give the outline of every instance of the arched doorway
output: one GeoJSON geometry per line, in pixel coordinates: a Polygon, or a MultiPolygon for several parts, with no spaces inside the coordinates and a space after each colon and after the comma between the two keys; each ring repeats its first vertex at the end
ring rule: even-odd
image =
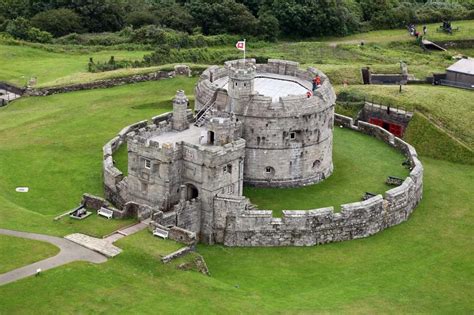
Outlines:
{"type": "Polygon", "coordinates": [[[189,200],[197,198],[199,196],[199,192],[197,188],[193,185],[191,184],[187,184],[186,186],[187,192],[186,196],[186,200],[189,200]]]}

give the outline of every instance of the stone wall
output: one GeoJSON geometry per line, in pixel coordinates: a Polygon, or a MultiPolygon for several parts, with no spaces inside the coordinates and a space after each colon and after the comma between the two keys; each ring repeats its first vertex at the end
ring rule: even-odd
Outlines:
{"type": "Polygon", "coordinates": [[[158,71],[152,73],[144,74],[140,74],[132,76],[108,79],[91,82],[87,83],[67,85],[63,86],[52,87],[38,88],[27,88],[24,94],[26,96],[45,96],[55,94],[77,91],[93,89],[97,89],[108,88],[122,85],[127,84],[143,82],[160,80],[168,78],[172,78],[175,74],[175,72],[158,71]]]}
{"type": "MultiPolygon", "coordinates": [[[[120,170],[115,167],[112,154],[122,145],[126,142],[128,136],[146,128],[157,130],[163,129],[165,131],[170,129],[170,121],[172,117],[172,113],[166,113],[161,115],[153,117],[150,122],[146,120],[141,121],[125,127],[113,138],[103,146],[103,168],[104,192],[106,199],[112,202],[117,207],[121,209],[124,208],[126,202],[129,200],[128,195],[128,184],[126,178],[120,170]]],[[[192,120],[192,112],[188,110],[188,118],[192,120]]]]}
{"type": "Polygon", "coordinates": [[[160,224],[155,221],[151,221],[149,226],[149,230],[152,231],[157,228],[168,232],[168,239],[174,240],[174,241],[185,244],[189,246],[194,246],[197,242],[197,240],[196,233],[187,230],[179,227],[174,226],[168,227],[160,224]]]}
{"type": "MultiPolygon", "coordinates": [[[[411,165],[411,172],[401,185],[385,192],[384,196],[378,195],[365,201],[357,202],[341,205],[341,212],[334,212],[333,207],[308,210],[284,210],[281,218],[273,218],[272,211],[264,210],[242,210],[247,203],[243,200],[232,202],[224,202],[222,196],[215,199],[216,212],[229,213],[225,220],[225,231],[216,231],[217,235],[223,235],[223,243],[228,246],[308,246],[367,237],[387,228],[406,221],[422,197],[423,183],[423,167],[417,156],[416,150],[412,146],[380,127],[360,121],[356,127],[351,118],[336,114],[335,123],[364,133],[378,138],[406,155],[411,165]]],[[[222,228],[222,222],[217,222],[216,226],[222,228]]]]}

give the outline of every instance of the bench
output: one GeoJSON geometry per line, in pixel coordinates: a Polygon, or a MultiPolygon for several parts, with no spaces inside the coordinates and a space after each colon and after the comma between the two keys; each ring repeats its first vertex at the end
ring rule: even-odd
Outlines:
{"type": "Polygon", "coordinates": [[[404,181],[404,179],[392,176],[389,176],[386,181],[386,184],[393,186],[401,186],[404,181]]]}
{"type": "Polygon", "coordinates": [[[374,193],[369,192],[365,192],[365,193],[362,198],[362,201],[364,201],[376,196],[376,194],[374,193]]]}
{"type": "Polygon", "coordinates": [[[105,217],[108,219],[111,219],[113,217],[113,213],[114,213],[112,210],[102,207],[97,211],[97,214],[105,217]]]}
{"type": "Polygon", "coordinates": [[[153,235],[159,237],[164,238],[162,239],[167,239],[169,234],[170,233],[166,230],[158,228],[155,228],[155,230],[153,230],[153,235]]]}

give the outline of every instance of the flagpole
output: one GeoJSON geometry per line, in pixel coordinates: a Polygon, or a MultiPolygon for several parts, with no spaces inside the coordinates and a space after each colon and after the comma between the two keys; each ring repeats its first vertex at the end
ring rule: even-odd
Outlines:
{"type": "Polygon", "coordinates": [[[245,66],[246,56],[246,39],[244,39],[244,64],[245,66]]]}

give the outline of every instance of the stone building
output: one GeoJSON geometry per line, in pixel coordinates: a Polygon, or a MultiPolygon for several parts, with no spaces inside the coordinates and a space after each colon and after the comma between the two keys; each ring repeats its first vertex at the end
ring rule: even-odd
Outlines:
{"type": "Polygon", "coordinates": [[[334,115],[335,95],[333,88],[324,74],[312,68],[305,71],[298,68],[298,63],[279,60],[271,60],[266,64],[255,64],[254,60],[226,62],[224,67],[215,66],[204,71],[197,85],[195,106],[200,120],[205,120],[206,116],[215,113],[223,113],[235,115],[237,121],[242,122],[242,136],[246,141],[244,176],[244,182],[248,185],[270,187],[293,187],[320,182],[332,174],[333,119],[334,115]],[[312,92],[312,79],[319,74],[322,84],[312,92]],[[313,93],[308,98],[307,92],[313,93]]]}
{"type": "Polygon", "coordinates": [[[364,202],[343,205],[340,213],[333,212],[332,207],[305,211],[283,211],[283,218],[274,218],[271,211],[257,210],[243,194],[244,184],[272,187],[297,186],[318,182],[332,174],[332,153],[335,95],[327,77],[316,69],[300,70],[297,63],[272,59],[266,64],[257,64],[252,60],[227,62],[224,67],[212,66],[202,74],[195,91],[196,116],[188,108],[188,100],[183,91],[178,91],[173,101],[173,111],[126,127],[103,147],[104,186],[106,198],[114,203],[125,216],[128,209],[135,209],[142,219],[148,214],[152,219],[149,227],[158,233],[170,232],[179,241],[196,239],[205,243],[220,243],[230,246],[284,246],[289,245],[306,246],[367,236],[405,220],[421,198],[423,171],[413,148],[380,127],[361,122],[356,128],[350,118],[339,118],[338,125],[347,124],[350,128],[379,137],[407,154],[414,169],[401,186],[386,192],[385,199],[379,195],[364,202]],[[124,176],[114,165],[112,154],[126,141],[128,148],[128,175],[124,176]],[[321,85],[313,92],[311,81],[318,74],[321,78],[321,85]]]}

